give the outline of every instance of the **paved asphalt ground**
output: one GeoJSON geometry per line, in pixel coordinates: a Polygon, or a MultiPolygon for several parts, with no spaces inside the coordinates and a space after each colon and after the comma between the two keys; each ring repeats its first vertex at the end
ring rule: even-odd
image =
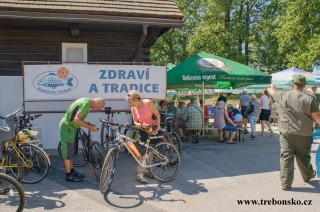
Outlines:
{"type": "MultiPolygon", "coordinates": [[[[77,170],[86,174],[85,180],[80,183],[65,182],[65,174],[62,160],[55,155],[57,151],[47,151],[51,153],[52,167],[46,179],[34,185],[23,184],[26,191],[27,199],[25,211],[104,211],[181,211],[185,212],[204,211],[306,211],[320,211],[320,178],[315,178],[309,183],[304,183],[297,168],[295,170],[295,178],[292,191],[282,191],[279,178],[279,134],[274,126],[275,133],[272,138],[268,132],[263,136],[258,136],[256,141],[251,141],[249,134],[245,136],[245,142],[232,145],[217,142],[218,138],[202,138],[198,144],[184,143],[184,149],[182,153],[182,163],[180,171],[174,180],[167,183],[159,184],[151,178],[148,185],[141,185],[135,179],[135,161],[123,152],[117,162],[116,176],[113,182],[111,191],[107,196],[103,197],[98,189],[99,185],[93,176],[89,165],[77,170]],[[248,205],[243,201],[241,206],[240,200],[249,200],[248,205]],[[279,204],[287,200],[287,205],[279,204]],[[312,205],[299,205],[299,203],[304,203],[312,205]],[[255,205],[252,201],[257,201],[255,205]]],[[[315,140],[312,149],[312,164],[315,165],[315,156],[320,140],[315,140]]]]}

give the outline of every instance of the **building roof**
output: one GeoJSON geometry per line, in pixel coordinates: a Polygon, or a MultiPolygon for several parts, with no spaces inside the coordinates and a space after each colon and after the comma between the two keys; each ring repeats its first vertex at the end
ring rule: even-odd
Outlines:
{"type": "Polygon", "coordinates": [[[174,2],[170,0],[0,0],[0,11],[10,11],[33,12],[56,13],[87,14],[85,15],[98,15],[117,16],[132,17],[153,18],[181,20],[183,19],[183,15],[174,2]]]}

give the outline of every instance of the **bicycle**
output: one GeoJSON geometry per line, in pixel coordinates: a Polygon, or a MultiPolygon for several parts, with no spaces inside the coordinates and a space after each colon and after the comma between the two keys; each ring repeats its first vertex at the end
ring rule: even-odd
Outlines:
{"type": "Polygon", "coordinates": [[[2,142],[2,150],[7,151],[7,155],[11,152],[12,154],[3,158],[1,162],[1,166],[5,168],[10,170],[13,175],[16,179],[20,179],[21,175],[21,171],[19,169],[19,165],[17,161],[21,161],[23,168],[23,175],[21,181],[25,183],[29,183],[32,184],[40,181],[45,178],[49,170],[50,164],[50,160],[47,155],[43,149],[33,144],[26,142],[19,142],[18,134],[17,121],[18,120],[17,113],[22,109],[18,109],[13,113],[6,116],[5,119],[6,122],[9,127],[4,130],[0,130],[0,138],[2,142]],[[18,159],[13,161],[12,153],[18,159]]]}
{"type": "Polygon", "coordinates": [[[108,122],[113,123],[114,123],[114,112],[111,112],[112,107],[105,107],[105,109],[104,111],[107,116],[107,118],[105,119],[100,119],[101,125],[100,142],[106,152],[108,152],[108,148],[109,150],[112,146],[113,145],[111,141],[114,140],[114,134],[112,128],[107,124],[108,122]],[[111,117],[110,115],[111,113],[111,117]]]}
{"type": "Polygon", "coordinates": [[[18,130],[20,131],[24,129],[28,129],[31,130],[33,126],[31,122],[32,121],[40,117],[41,116],[43,115],[39,114],[33,115],[27,114],[24,116],[19,116],[18,119],[18,130]]]}
{"type": "MultiPolygon", "coordinates": [[[[104,158],[104,150],[102,146],[99,142],[95,141],[92,141],[91,136],[91,130],[88,129],[88,133],[87,133],[81,128],[79,128],[75,141],[76,142],[75,146],[74,155],[74,166],[77,167],[82,167],[88,164],[89,162],[91,165],[91,170],[95,178],[99,181],[104,158]]],[[[58,145],[58,154],[61,159],[63,159],[62,157],[61,146],[61,140],[58,145]]]]}
{"type": "MultiPolygon", "coordinates": [[[[100,119],[101,125],[101,144],[104,148],[106,153],[114,144],[113,142],[115,139],[115,135],[114,130],[109,126],[116,122],[114,122],[114,114],[115,113],[111,112],[111,107],[105,107],[105,112],[107,115],[107,119],[100,119]],[[111,118],[110,116],[111,113],[111,118]]],[[[173,130],[173,118],[169,117],[165,119],[165,123],[162,123],[162,126],[161,131],[163,134],[164,139],[174,144],[177,148],[181,155],[181,151],[182,145],[180,136],[175,132],[173,130]]],[[[132,128],[131,136],[135,138],[139,133],[139,129],[132,128]]]]}
{"type": "Polygon", "coordinates": [[[179,152],[181,156],[182,146],[182,142],[180,137],[177,132],[176,132],[173,130],[174,126],[174,118],[171,116],[169,116],[164,118],[163,122],[161,122],[161,128],[165,130],[165,131],[169,136],[171,138],[172,142],[177,148],[179,151],[179,152]]]}
{"type": "Polygon", "coordinates": [[[25,194],[23,188],[19,182],[15,179],[3,173],[0,173],[0,211],[7,211],[11,209],[12,208],[18,212],[23,211],[25,204],[26,199],[25,194]]]}
{"type": "Polygon", "coordinates": [[[156,179],[161,182],[167,182],[173,180],[177,174],[179,170],[180,166],[180,155],[178,151],[174,145],[166,141],[162,141],[154,145],[150,145],[150,141],[153,139],[163,138],[163,136],[151,136],[149,133],[146,143],[142,143],[139,134],[138,139],[134,139],[130,136],[126,136],[126,131],[138,128],[131,125],[123,125],[116,123],[111,126],[116,134],[116,138],[114,142],[114,146],[110,148],[104,161],[101,174],[100,181],[100,192],[104,195],[106,195],[111,185],[114,176],[115,170],[115,166],[116,160],[119,154],[120,148],[122,145],[127,149],[142,169],[149,169],[152,176],[156,179]],[[138,155],[136,155],[135,150],[130,148],[131,144],[135,144],[139,147],[141,155],[143,155],[142,159],[140,160],[138,155]],[[120,132],[121,128],[125,128],[123,135],[121,132],[120,132]]]}

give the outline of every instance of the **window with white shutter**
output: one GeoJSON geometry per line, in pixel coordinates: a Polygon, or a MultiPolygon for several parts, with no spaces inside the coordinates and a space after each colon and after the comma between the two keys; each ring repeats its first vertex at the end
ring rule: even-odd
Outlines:
{"type": "Polygon", "coordinates": [[[62,62],[87,62],[87,44],[85,43],[62,43],[62,62]]]}

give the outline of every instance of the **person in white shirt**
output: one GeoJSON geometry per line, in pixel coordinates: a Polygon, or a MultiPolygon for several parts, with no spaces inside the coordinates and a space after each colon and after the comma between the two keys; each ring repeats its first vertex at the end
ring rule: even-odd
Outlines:
{"type": "Polygon", "coordinates": [[[263,136],[264,132],[265,125],[269,128],[270,134],[270,136],[273,136],[273,131],[271,128],[270,122],[269,121],[271,113],[271,108],[272,100],[267,90],[262,90],[261,102],[260,103],[261,109],[259,118],[261,122],[261,132],[260,136],[263,136]]]}

